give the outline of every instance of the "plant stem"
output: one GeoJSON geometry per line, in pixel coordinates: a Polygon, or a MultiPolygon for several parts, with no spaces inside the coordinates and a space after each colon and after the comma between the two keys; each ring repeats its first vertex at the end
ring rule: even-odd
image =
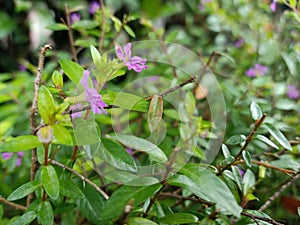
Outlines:
{"type": "Polygon", "coordinates": [[[15,203],[11,202],[0,196],[0,202],[1,202],[7,205],[14,207],[15,209],[25,211],[26,209],[26,207],[15,203]]]}
{"type": "Polygon", "coordinates": [[[99,44],[98,49],[100,51],[102,50],[105,36],[105,28],[106,30],[105,23],[105,11],[103,10],[105,10],[104,6],[105,8],[104,1],[102,0],[100,0],[101,8],[102,21],[101,28],[101,36],[99,40],[99,44]]]}
{"type": "Polygon", "coordinates": [[[71,26],[70,16],[70,12],[68,7],[66,3],[65,6],[66,22],[66,24],[68,28],[68,34],[70,45],[72,56],[75,62],[78,63],[77,53],[76,52],[74,39],[71,26]]]}

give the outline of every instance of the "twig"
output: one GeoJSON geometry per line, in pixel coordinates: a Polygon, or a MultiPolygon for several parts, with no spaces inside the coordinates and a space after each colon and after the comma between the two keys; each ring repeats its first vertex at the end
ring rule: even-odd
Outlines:
{"type": "Polygon", "coordinates": [[[102,50],[105,36],[105,14],[104,9],[105,11],[104,5],[104,1],[102,0],[100,0],[101,8],[102,21],[101,28],[101,36],[99,40],[99,44],[98,49],[100,51],[102,50]]]}
{"type": "Polygon", "coordinates": [[[105,199],[109,199],[109,197],[103,190],[90,180],[79,173],[71,168],[65,165],[54,160],[53,160],[49,162],[52,163],[50,164],[56,165],[63,168],[64,169],[68,170],[69,171],[77,176],[85,182],[89,184],[95,188],[105,199]]]}
{"type": "Polygon", "coordinates": [[[259,211],[264,211],[276,198],[280,196],[280,194],[294,182],[298,179],[300,178],[300,170],[299,172],[282,184],[277,192],[276,192],[262,205],[259,209],[259,211]]]}
{"type": "Polygon", "coordinates": [[[210,202],[200,198],[190,197],[186,197],[179,195],[175,193],[167,192],[163,193],[160,193],[159,196],[170,197],[176,198],[180,200],[189,200],[194,202],[201,203],[206,205],[211,206],[215,205],[215,203],[210,202]]]}
{"type": "Polygon", "coordinates": [[[267,115],[265,114],[263,114],[261,118],[255,122],[255,126],[254,127],[250,134],[246,137],[245,143],[242,147],[238,154],[235,156],[235,160],[232,162],[228,164],[222,168],[220,170],[217,174],[218,175],[222,174],[222,172],[234,164],[239,159],[243,152],[247,147],[252,140],[254,135],[258,129],[263,123],[267,115]]]}
{"type": "Polygon", "coordinates": [[[74,60],[74,61],[78,63],[77,53],[76,52],[74,39],[71,26],[70,16],[70,12],[68,7],[66,3],[65,5],[66,22],[66,24],[68,28],[68,34],[71,50],[72,56],[74,60]]]}
{"type": "MultiPolygon", "coordinates": [[[[37,129],[36,120],[37,113],[38,109],[38,96],[39,88],[41,83],[42,75],[44,64],[45,56],[46,52],[50,49],[52,49],[51,45],[47,44],[41,48],[39,56],[38,68],[35,81],[34,82],[34,95],[32,105],[30,112],[30,120],[31,134],[35,135],[37,129]]],[[[38,165],[36,148],[32,149],[32,159],[31,176],[31,180],[32,182],[35,178],[36,173],[38,165]]],[[[28,195],[27,200],[27,206],[28,206],[33,198],[34,193],[32,193],[28,195]]]]}
{"type": "Polygon", "coordinates": [[[264,217],[254,215],[247,212],[242,212],[241,214],[245,216],[249,217],[255,221],[255,219],[263,221],[276,225],[283,225],[286,223],[278,222],[276,220],[264,217]]]}
{"type": "Polygon", "coordinates": [[[15,203],[11,202],[0,196],[0,202],[1,202],[10,206],[14,207],[15,209],[25,211],[26,209],[26,207],[15,203]]]}

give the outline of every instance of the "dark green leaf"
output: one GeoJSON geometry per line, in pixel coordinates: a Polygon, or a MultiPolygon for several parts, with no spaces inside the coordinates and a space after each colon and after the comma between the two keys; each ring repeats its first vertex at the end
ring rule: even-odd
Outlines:
{"type": "Polygon", "coordinates": [[[0,11],[0,28],[1,26],[0,33],[0,39],[1,39],[8,35],[15,29],[16,25],[16,23],[14,19],[8,16],[8,14],[7,14],[2,11],[1,13],[0,11]]]}
{"type": "Polygon", "coordinates": [[[262,112],[259,106],[256,102],[252,101],[254,102],[251,102],[250,109],[252,117],[254,120],[259,120],[262,116],[262,112]]]}
{"type": "Polygon", "coordinates": [[[60,193],[65,196],[72,198],[84,198],[84,195],[80,189],[70,180],[60,180],[60,193]]]}
{"type": "Polygon", "coordinates": [[[62,23],[56,23],[54,24],[49,25],[45,28],[55,31],[68,30],[68,29],[67,25],[66,25],[62,23]]]}
{"type": "Polygon", "coordinates": [[[134,31],[127,25],[125,25],[124,28],[127,33],[132,37],[135,38],[136,37],[134,31]]]}
{"type": "Polygon", "coordinates": [[[43,186],[48,195],[53,199],[57,199],[59,196],[59,182],[57,174],[53,166],[49,165],[45,166],[43,166],[41,170],[41,178],[43,186]]]}
{"type": "Polygon", "coordinates": [[[132,206],[136,206],[140,204],[145,201],[160,189],[163,186],[160,184],[153,184],[155,185],[147,186],[128,186],[122,185],[119,189],[115,191],[104,205],[103,209],[101,211],[101,218],[106,220],[107,219],[117,218],[122,214],[124,210],[126,205],[130,203],[132,200],[132,206]]]}
{"type": "Polygon", "coordinates": [[[64,59],[59,61],[60,65],[64,72],[72,82],[76,85],[78,85],[83,75],[83,73],[84,69],[78,64],[70,60],[64,59]]]}
{"type": "Polygon", "coordinates": [[[56,109],[54,100],[52,95],[48,88],[44,86],[41,86],[39,90],[38,99],[38,109],[41,116],[45,124],[53,124],[55,121],[55,116],[54,116],[56,109]]]}
{"type": "Polygon", "coordinates": [[[19,187],[15,190],[8,196],[7,200],[12,201],[23,198],[24,197],[33,192],[39,187],[42,185],[37,182],[28,182],[19,187]]]}
{"type": "Polygon", "coordinates": [[[158,225],[158,224],[150,220],[144,218],[138,217],[130,217],[128,220],[128,225],[158,225]]]}
{"type": "Polygon", "coordinates": [[[120,142],[126,146],[130,148],[135,149],[140,151],[145,152],[149,155],[152,160],[159,162],[163,162],[167,161],[167,158],[164,152],[158,147],[154,144],[153,143],[141,138],[131,135],[115,134],[112,138],[120,142]]]}
{"type": "Polygon", "coordinates": [[[30,212],[27,212],[20,217],[11,224],[13,225],[27,225],[31,223],[37,216],[36,212],[32,211],[28,211],[30,212]]]}
{"type": "Polygon", "coordinates": [[[149,129],[151,133],[155,131],[160,123],[162,119],[163,107],[163,101],[162,97],[158,95],[154,95],[151,100],[148,112],[148,121],[149,129]]]}
{"type": "Polygon", "coordinates": [[[222,151],[225,158],[227,158],[231,157],[231,155],[228,148],[225,144],[222,144],[222,151]]]}
{"type": "Polygon", "coordinates": [[[242,135],[233,135],[235,136],[231,136],[226,142],[226,144],[231,145],[236,145],[241,143],[246,140],[245,139],[242,135]]]}
{"type": "Polygon", "coordinates": [[[29,135],[25,135],[23,136],[19,136],[8,141],[0,144],[0,152],[16,152],[30,150],[37,147],[42,145],[39,140],[37,136],[29,135]]]}
{"type": "Polygon", "coordinates": [[[255,184],[255,177],[252,171],[248,169],[245,173],[243,179],[243,193],[245,197],[248,193],[249,193],[251,189],[255,184]]]}
{"type": "Polygon", "coordinates": [[[254,138],[256,138],[272,147],[276,149],[278,149],[277,145],[266,137],[262,135],[256,135],[256,137],[254,138]]]}
{"type": "Polygon", "coordinates": [[[292,150],[292,147],[289,142],[281,132],[280,130],[275,127],[272,124],[268,123],[263,124],[265,125],[269,132],[276,140],[280,145],[288,150],[292,150]]]}
{"type": "Polygon", "coordinates": [[[252,166],[252,162],[251,155],[248,151],[243,151],[242,154],[243,158],[245,161],[247,166],[250,167],[252,166]]]}
{"type": "Polygon", "coordinates": [[[71,135],[69,131],[63,126],[59,124],[55,124],[51,125],[51,129],[52,127],[54,137],[56,140],[53,141],[55,144],[57,139],[57,142],[59,144],[60,144],[72,146],[73,144],[73,140],[71,135]]]}
{"type": "Polygon", "coordinates": [[[52,206],[51,206],[50,202],[46,201],[42,201],[39,206],[38,210],[38,214],[39,220],[42,225],[53,225],[54,218],[52,206]]]}
{"type": "Polygon", "coordinates": [[[195,215],[187,213],[175,213],[173,214],[167,215],[161,218],[159,218],[159,222],[165,224],[179,224],[194,223],[198,222],[198,218],[195,215]]]}

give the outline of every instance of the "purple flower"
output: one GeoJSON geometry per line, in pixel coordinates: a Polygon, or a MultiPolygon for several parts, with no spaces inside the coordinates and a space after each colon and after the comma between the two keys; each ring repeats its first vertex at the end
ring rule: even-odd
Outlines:
{"type": "Polygon", "coordinates": [[[72,12],[70,15],[70,20],[71,24],[72,24],[80,20],[81,18],[80,14],[77,12],[72,12]]]}
{"type": "Polygon", "coordinates": [[[13,153],[11,152],[6,152],[2,153],[2,158],[6,160],[10,159],[12,157],[13,153]]]}
{"type": "MultiPolygon", "coordinates": [[[[24,156],[24,152],[17,152],[17,159],[15,165],[18,167],[21,165],[23,156],[24,156]]],[[[6,160],[9,160],[13,155],[13,153],[11,152],[6,152],[2,153],[2,158],[6,160]]]]}
{"type": "Polygon", "coordinates": [[[89,12],[92,16],[93,15],[97,12],[100,7],[100,3],[97,1],[92,1],[89,5],[89,12]]]}
{"type": "Polygon", "coordinates": [[[78,103],[78,104],[73,105],[70,107],[71,113],[71,117],[72,119],[79,118],[82,116],[82,112],[74,112],[74,113],[71,111],[79,109],[83,106],[82,105],[78,103]]]}
{"type": "Polygon", "coordinates": [[[198,3],[198,9],[201,11],[203,11],[205,7],[205,4],[213,1],[211,0],[201,0],[200,3],[199,5],[198,3]]]}
{"type": "Polygon", "coordinates": [[[234,44],[236,48],[240,48],[244,43],[244,39],[243,38],[239,38],[234,44]]]}
{"type": "Polygon", "coordinates": [[[26,71],[27,67],[25,65],[21,64],[20,63],[18,67],[20,71],[26,71]]]}
{"type": "Polygon", "coordinates": [[[264,76],[268,69],[268,67],[258,64],[255,64],[255,66],[247,70],[245,74],[249,77],[264,76]]]}
{"type": "Polygon", "coordinates": [[[295,85],[293,85],[289,84],[287,87],[287,96],[291,99],[298,99],[300,96],[299,91],[295,85]]]}
{"type": "Polygon", "coordinates": [[[145,65],[146,61],[146,59],[142,59],[141,57],[135,56],[131,57],[131,43],[126,44],[123,49],[119,46],[117,46],[116,51],[117,56],[122,60],[129,70],[133,69],[134,70],[137,72],[141,72],[143,69],[147,69],[148,67],[149,66],[145,65]]]}
{"type": "Polygon", "coordinates": [[[270,10],[273,12],[277,11],[276,10],[276,0],[273,0],[271,4],[270,5],[270,10]]]}
{"type": "Polygon", "coordinates": [[[85,90],[85,97],[87,101],[89,101],[93,112],[96,114],[103,114],[101,113],[107,114],[105,107],[107,107],[107,105],[102,101],[101,96],[97,91],[96,89],[88,87],[88,82],[90,73],[88,70],[84,70],[83,77],[80,81],[83,86],[85,90]]]}

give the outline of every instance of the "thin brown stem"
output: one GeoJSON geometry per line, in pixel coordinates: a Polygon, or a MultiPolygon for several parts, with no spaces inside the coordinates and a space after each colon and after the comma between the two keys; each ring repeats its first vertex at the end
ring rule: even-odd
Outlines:
{"type": "Polygon", "coordinates": [[[101,28],[101,37],[100,35],[98,50],[101,51],[102,51],[105,35],[105,28],[106,30],[105,24],[106,26],[105,19],[105,11],[103,10],[105,10],[104,6],[105,8],[104,1],[102,0],[100,0],[101,8],[102,21],[101,28]]]}
{"type": "Polygon", "coordinates": [[[71,25],[70,16],[70,12],[68,7],[66,3],[65,6],[65,10],[66,20],[66,24],[68,28],[68,34],[70,45],[72,56],[74,61],[78,63],[77,53],[76,51],[74,39],[72,30],[71,25]]]}
{"type": "Polygon", "coordinates": [[[250,218],[254,220],[256,220],[254,219],[263,221],[276,225],[283,225],[286,223],[278,222],[276,220],[260,216],[258,216],[251,214],[247,212],[242,212],[241,214],[250,218]]]}
{"type": "Polygon", "coordinates": [[[0,196],[0,202],[1,202],[7,205],[14,207],[15,209],[25,211],[27,208],[24,206],[11,202],[0,196]]]}
{"type": "Polygon", "coordinates": [[[79,173],[71,168],[65,165],[54,160],[53,161],[52,159],[51,164],[56,165],[64,169],[69,171],[79,177],[80,179],[94,187],[105,199],[109,199],[109,197],[103,190],[90,180],[79,173]]]}
{"type": "MultiPolygon", "coordinates": [[[[34,95],[32,105],[30,112],[30,120],[31,134],[35,135],[36,133],[37,127],[36,120],[38,109],[38,93],[42,78],[42,74],[44,66],[45,55],[48,50],[53,48],[48,43],[41,48],[39,56],[38,68],[35,81],[34,82],[34,95]]],[[[32,149],[32,157],[31,176],[31,180],[32,182],[35,178],[36,173],[38,166],[37,155],[36,148],[32,149]]],[[[27,207],[31,202],[33,198],[34,194],[34,193],[32,193],[28,195],[27,200],[27,207]]]]}

